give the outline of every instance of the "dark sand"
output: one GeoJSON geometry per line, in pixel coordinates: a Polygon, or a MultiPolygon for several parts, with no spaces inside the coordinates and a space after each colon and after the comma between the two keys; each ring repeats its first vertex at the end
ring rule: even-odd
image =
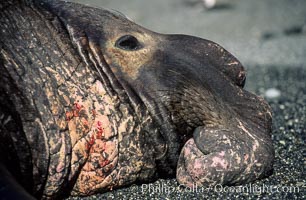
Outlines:
{"type": "Polygon", "coordinates": [[[221,4],[215,9],[207,11],[195,0],[127,0],[123,1],[115,0],[105,0],[99,1],[79,0],[78,2],[115,9],[120,11],[131,18],[137,23],[158,32],[167,33],[181,33],[194,35],[211,40],[218,43],[234,54],[243,64],[247,68],[248,74],[246,89],[266,98],[273,109],[273,130],[272,134],[276,156],[273,175],[267,178],[242,187],[186,188],[179,186],[175,179],[167,180],[160,179],[151,184],[135,185],[102,194],[98,194],[83,198],[68,198],[72,199],[213,199],[306,199],[305,176],[306,155],[305,151],[306,131],[306,7],[306,0],[222,0],[225,4],[221,4]]]}

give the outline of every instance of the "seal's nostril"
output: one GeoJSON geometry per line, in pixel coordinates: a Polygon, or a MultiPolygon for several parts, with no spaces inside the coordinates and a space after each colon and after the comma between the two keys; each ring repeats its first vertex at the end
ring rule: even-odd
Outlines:
{"type": "Polygon", "coordinates": [[[125,35],[118,39],[115,45],[117,47],[124,50],[132,51],[137,50],[141,48],[142,48],[142,46],[139,42],[134,36],[130,35],[125,35]]]}

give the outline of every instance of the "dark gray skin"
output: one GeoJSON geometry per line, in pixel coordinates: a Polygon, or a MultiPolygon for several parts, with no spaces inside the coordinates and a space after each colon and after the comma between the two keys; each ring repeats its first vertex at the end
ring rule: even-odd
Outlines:
{"type": "Polygon", "coordinates": [[[123,15],[112,11],[88,7],[83,5],[58,1],[54,2],[42,1],[37,2],[10,0],[0,3],[0,43],[1,47],[0,58],[1,77],[0,82],[0,171],[4,175],[0,182],[3,186],[0,195],[20,195],[29,198],[28,193],[38,198],[55,198],[71,195],[85,196],[135,183],[152,181],[159,177],[176,177],[179,183],[186,185],[210,186],[215,184],[234,185],[246,183],[265,177],[271,172],[274,154],[271,138],[271,109],[263,99],[244,90],[245,76],[244,68],[236,58],[217,44],[207,40],[185,35],[163,35],[148,30],[130,21],[123,15]]]}

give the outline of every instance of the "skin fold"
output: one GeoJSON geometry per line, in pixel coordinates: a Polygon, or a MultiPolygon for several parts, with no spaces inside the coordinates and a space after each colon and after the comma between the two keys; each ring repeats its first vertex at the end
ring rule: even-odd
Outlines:
{"type": "Polygon", "coordinates": [[[0,77],[0,172],[7,175],[0,182],[4,189],[0,193],[9,196],[15,189],[22,198],[30,198],[28,193],[37,198],[53,199],[70,195],[85,196],[99,192],[103,192],[131,184],[152,181],[158,178],[176,177],[179,183],[188,186],[209,186],[217,184],[234,185],[251,182],[269,175],[273,167],[274,151],[270,135],[272,120],[270,108],[263,99],[243,89],[246,77],[245,69],[236,58],[216,43],[200,38],[184,35],[166,35],[153,32],[133,23],[119,12],[60,1],[25,1],[10,0],[0,3],[0,43],[1,47],[0,58],[1,79],[0,77]]]}

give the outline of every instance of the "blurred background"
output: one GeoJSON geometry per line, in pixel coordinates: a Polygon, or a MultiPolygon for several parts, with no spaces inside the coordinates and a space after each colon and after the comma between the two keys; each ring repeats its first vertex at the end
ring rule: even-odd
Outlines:
{"type": "Polygon", "coordinates": [[[76,0],[72,1],[99,7],[103,7],[117,10],[128,16],[136,23],[157,32],[166,33],[176,33],[193,35],[214,41],[224,47],[237,57],[247,68],[250,65],[284,65],[305,66],[306,54],[306,0],[76,0]],[[208,10],[209,5],[214,6],[208,10]]]}

